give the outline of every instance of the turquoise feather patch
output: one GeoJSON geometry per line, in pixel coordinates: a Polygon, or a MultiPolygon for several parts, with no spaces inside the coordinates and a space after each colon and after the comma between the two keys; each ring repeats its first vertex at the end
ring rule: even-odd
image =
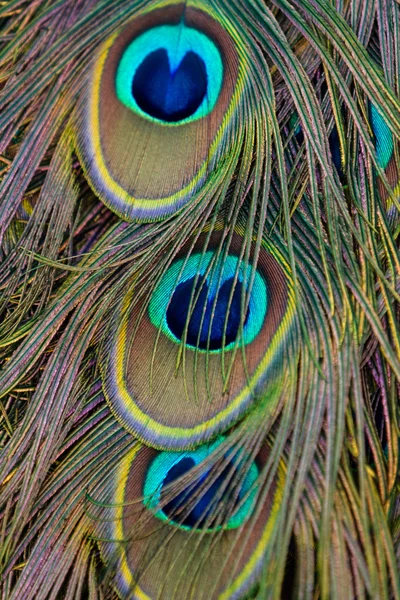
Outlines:
{"type": "Polygon", "coordinates": [[[375,139],[376,156],[379,166],[385,170],[392,156],[394,150],[393,137],[389,128],[384,119],[372,103],[370,105],[370,113],[371,123],[375,139]]]}

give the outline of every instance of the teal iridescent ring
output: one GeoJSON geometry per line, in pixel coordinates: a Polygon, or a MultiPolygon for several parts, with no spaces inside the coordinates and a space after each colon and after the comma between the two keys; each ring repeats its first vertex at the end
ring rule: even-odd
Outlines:
{"type": "Polygon", "coordinates": [[[210,529],[214,531],[220,529],[234,529],[240,527],[249,517],[252,513],[257,495],[257,481],[259,474],[259,470],[255,462],[246,460],[245,453],[241,451],[230,458],[226,472],[216,478],[212,473],[212,469],[205,469],[204,473],[199,474],[197,481],[194,485],[200,490],[198,499],[180,523],[167,513],[175,510],[178,515],[181,508],[190,503],[190,498],[195,495],[192,487],[190,492],[184,490],[168,504],[169,511],[165,507],[159,508],[163,486],[205,461],[221,443],[221,439],[210,445],[204,445],[193,451],[183,452],[160,452],[152,462],[145,477],[143,493],[145,506],[155,512],[155,517],[185,530],[190,530],[197,527],[206,520],[213,521],[212,514],[218,512],[218,494],[229,492],[229,483],[233,486],[232,467],[239,473],[244,468],[237,498],[237,509],[233,508],[226,522],[210,529]],[[208,476],[213,481],[208,488],[204,485],[208,476]],[[231,481],[227,484],[227,479],[230,475],[231,481]]]}
{"type": "Polygon", "coordinates": [[[214,42],[203,33],[182,23],[175,25],[159,25],[139,35],[126,48],[119,63],[116,73],[116,95],[123,104],[134,112],[149,120],[168,125],[179,125],[199,119],[209,114],[217,103],[222,86],[224,69],[220,52],[214,42]]]}
{"type": "Polygon", "coordinates": [[[150,300],[148,311],[151,323],[170,339],[179,344],[185,339],[185,346],[203,352],[215,353],[233,348],[237,341],[244,346],[253,342],[263,326],[268,306],[268,298],[267,287],[264,279],[258,270],[253,271],[252,266],[239,261],[238,256],[230,255],[210,267],[215,252],[209,251],[203,254],[199,253],[191,255],[188,259],[182,258],[175,261],[167,270],[162,277],[150,300]],[[242,295],[247,296],[253,274],[253,278],[246,316],[242,323],[242,295]]]}

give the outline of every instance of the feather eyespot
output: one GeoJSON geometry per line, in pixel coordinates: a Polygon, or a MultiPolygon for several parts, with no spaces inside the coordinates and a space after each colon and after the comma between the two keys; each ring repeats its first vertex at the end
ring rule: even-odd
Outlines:
{"type": "Polygon", "coordinates": [[[156,448],[178,450],[193,448],[213,438],[239,420],[257,400],[268,401],[271,412],[278,404],[287,357],[285,352],[296,341],[296,332],[293,288],[289,269],[281,254],[271,245],[264,242],[259,252],[256,267],[253,263],[255,249],[253,245],[249,263],[241,255],[243,238],[238,232],[233,235],[230,245],[223,252],[218,245],[220,237],[216,231],[207,242],[205,233],[201,235],[193,248],[184,245],[161,276],[148,301],[136,301],[134,283],[115,311],[115,317],[110,324],[102,357],[102,380],[107,400],[115,416],[126,428],[145,443],[156,448]]]}
{"type": "Polygon", "coordinates": [[[159,596],[160,588],[166,598],[241,598],[258,579],[262,566],[262,560],[277,518],[284,484],[284,465],[280,465],[267,490],[265,480],[265,468],[270,451],[266,443],[262,444],[255,458],[251,458],[244,449],[225,448],[224,438],[190,452],[160,452],[139,444],[124,457],[111,475],[110,484],[97,502],[100,512],[96,527],[103,559],[116,574],[115,585],[122,597],[153,599],[159,596]],[[264,505],[260,511],[260,497],[264,505]]]}
{"type": "Polygon", "coordinates": [[[230,31],[235,29],[204,9],[180,4],[174,4],[148,10],[132,19],[122,30],[105,40],[96,55],[78,103],[75,119],[75,141],[78,153],[90,185],[107,206],[125,220],[155,221],[176,213],[200,191],[218,162],[228,151],[237,124],[236,111],[243,86],[244,60],[230,31]]]}

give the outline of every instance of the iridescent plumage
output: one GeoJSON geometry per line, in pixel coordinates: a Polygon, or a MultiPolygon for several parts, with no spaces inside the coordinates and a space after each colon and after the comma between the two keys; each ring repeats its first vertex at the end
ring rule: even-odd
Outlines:
{"type": "Polygon", "coordinates": [[[400,598],[399,390],[400,374],[399,146],[400,132],[400,4],[388,0],[333,3],[323,0],[194,0],[183,3],[166,0],[79,0],[35,1],[13,0],[0,6],[0,235],[1,247],[0,284],[0,600],[161,599],[400,598]]]}

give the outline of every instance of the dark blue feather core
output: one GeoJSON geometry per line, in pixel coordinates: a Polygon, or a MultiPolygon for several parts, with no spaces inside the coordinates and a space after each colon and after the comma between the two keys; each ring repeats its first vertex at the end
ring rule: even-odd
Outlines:
{"type": "Polygon", "coordinates": [[[191,51],[187,52],[176,69],[171,71],[168,55],[166,49],[159,49],[150,53],[143,61],[136,71],[132,84],[132,94],[138,106],[146,113],[152,117],[168,122],[177,122],[185,119],[193,115],[202,103],[207,93],[207,72],[204,62],[199,55],[191,51]]]}
{"type": "MultiPolygon", "coordinates": [[[[182,525],[192,528],[204,526],[206,520],[212,520],[212,513],[217,511],[218,500],[223,496],[229,481],[233,479],[232,465],[229,463],[219,476],[213,479],[213,483],[207,486],[206,481],[210,475],[210,471],[206,472],[199,476],[198,480],[190,485],[190,490],[184,490],[163,507],[163,513],[171,520],[178,522],[182,525]],[[226,487],[220,489],[224,482],[226,487]],[[193,500],[198,496],[197,503],[193,500]]],[[[185,457],[171,468],[168,472],[163,482],[163,487],[171,483],[192,469],[196,464],[194,460],[189,457],[185,457]]],[[[223,520],[224,516],[218,513],[218,519],[223,520]]],[[[206,526],[211,527],[210,522],[206,526]]],[[[234,505],[231,510],[234,511],[234,505]]]]}
{"type": "MultiPolygon", "coordinates": [[[[191,278],[179,284],[174,292],[166,314],[167,323],[170,330],[180,341],[185,338],[185,327],[187,326],[185,342],[189,345],[204,350],[219,350],[237,340],[241,323],[241,305],[243,289],[243,284],[231,278],[224,281],[218,290],[217,298],[211,294],[206,281],[201,281],[191,278]],[[188,322],[189,313],[191,315],[188,322]]],[[[249,309],[243,323],[243,328],[248,320],[249,309]]]]}

